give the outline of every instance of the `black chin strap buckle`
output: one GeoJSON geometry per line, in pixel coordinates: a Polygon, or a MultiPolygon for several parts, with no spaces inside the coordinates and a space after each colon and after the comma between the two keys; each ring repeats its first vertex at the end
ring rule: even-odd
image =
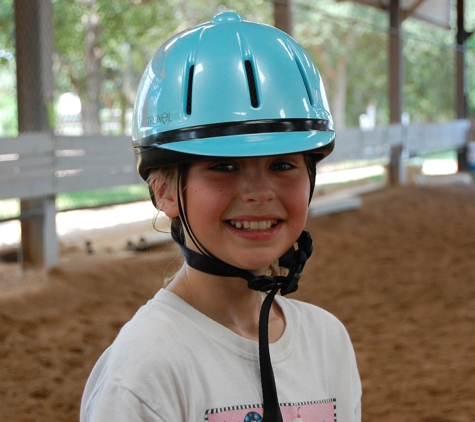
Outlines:
{"type": "Polygon", "coordinates": [[[277,284],[276,277],[264,276],[258,276],[248,280],[248,285],[249,289],[255,290],[257,291],[266,292],[272,290],[277,284]]]}
{"type": "Polygon", "coordinates": [[[298,282],[301,276],[301,272],[298,273],[295,273],[293,277],[278,276],[274,277],[266,276],[259,276],[255,277],[248,281],[248,287],[253,290],[264,292],[270,291],[278,287],[276,291],[280,291],[283,296],[297,291],[298,287],[298,282]]]}
{"type": "Polygon", "coordinates": [[[283,296],[297,291],[300,278],[306,262],[313,252],[313,243],[310,234],[304,230],[297,241],[298,249],[296,250],[292,247],[290,251],[285,254],[287,255],[293,250],[293,256],[292,263],[288,262],[289,274],[286,276],[278,276],[274,277],[266,276],[258,276],[248,280],[248,287],[253,290],[265,292],[272,290],[278,286],[283,296]]]}
{"type": "Polygon", "coordinates": [[[295,292],[298,288],[298,278],[295,277],[291,278],[280,276],[273,277],[267,276],[257,276],[248,281],[248,287],[253,290],[264,292],[270,291],[277,287],[278,287],[277,291],[280,290],[282,295],[284,295],[295,292]]]}

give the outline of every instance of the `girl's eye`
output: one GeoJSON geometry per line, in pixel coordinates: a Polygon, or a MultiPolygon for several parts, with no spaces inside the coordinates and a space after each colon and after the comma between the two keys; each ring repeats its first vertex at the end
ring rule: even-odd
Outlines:
{"type": "Polygon", "coordinates": [[[211,170],[219,172],[231,172],[236,170],[236,168],[234,164],[230,163],[219,163],[212,165],[210,168],[211,170]]]}
{"type": "Polygon", "coordinates": [[[289,170],[295,168],[295,166],[287,162],[277,162],[272,164],[271,169],[275,171],[284,171],[289,170]]]}

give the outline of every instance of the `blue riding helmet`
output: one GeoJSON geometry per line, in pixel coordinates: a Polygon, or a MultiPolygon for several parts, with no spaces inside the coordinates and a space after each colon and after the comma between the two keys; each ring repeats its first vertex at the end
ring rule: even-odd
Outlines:
{"type": "Polygon", "coordinates": [[[326,95],[319,73],[308,54],[295,40],[285,33],[271,26],[245,21],[237,12],[227,11],[215,16],[211,21],[191,28],[173,37],[159,49],[144,71],[138,90],[133,117],[133,145],[135,149],[138,171],[145,180],[151,170],[163,166],[210,159],[210,157],[246,157],[311,152],[319,155],[318,160],[332,152],[335,135],[326,95]]]}

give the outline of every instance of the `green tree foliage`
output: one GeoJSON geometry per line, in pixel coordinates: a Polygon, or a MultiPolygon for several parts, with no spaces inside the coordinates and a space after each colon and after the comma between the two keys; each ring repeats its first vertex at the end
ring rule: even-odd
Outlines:
{"type": "Polygon", "coordinates": [[[57,54],[55,62],[57,75],[57,86],[60,91],[74,90],[80,97],[86,112],[86,119],[97,118],[96,123],[91,125],[91,131],[96,131],[99,123],[99,108],[106,107],[124,108],[131,105],[135,94],[133,88],[137,83],[137,79],[154,44],[160,43],[176,28],[173,13],[173,6],[154,1],[106,0],[54,0],[55,43],[57,54]],[[88,117],[88,108],[93,110],[88,117]]]}
{"type": "Polygon", "coordinates": [[[14,30],[13,7],[13,0],[0,0],[0,94],[0,136],[15,136],[17,133],[17,115],[15,65],[14,56],[14,30]]]}
{"type": "Polygon", "coordinates": [[[14,60],[1,58],[0,62],[0,136],[16,136],[18,131],[17,118],[16,86],[15,71],[15,64],[14,60]]]}
{"type": "Polygon", "coordinates": [[[173,35],[193,25],[210,19],[217,11],[232,7],[239,8],[247,18],[270,22],[271,10],[270,4],[262,1],[243,0],[222,2],[198,0],[192,2],[181,0],[155,1],[148,0],[53,0],[55,15],[55,31],[57,86],[62,91],[74,90],[81,98],[83,105],[83,118],[92,119],[95,115],[97,120],[88,131],[86,123],[86,133],[97,131],[98,125],[99,107],[126,109],[132,107],[139,78],[146,64],[158,49],[160,45],[173,35]],[[100,93],[99,97],[91,95],[100,93]]]}
{"type": "Polygon", "coordinates": [[[385,22],[386,14],[373,8],[364,6],[351,2],[336,2],[332,0],[321,0],[317,3],[310,0],[299,0],[296,4],[295,35],[313,57],[322,75],[326,88],[337,129],[343,129],[346,125],[354,126],[358,125],[358,116],[366,111],[368,104],[376,104],[382,116],[387,116],[387,48],[385,22]]]}
{"type": "MultiPolygon", "coordinates": [[[[312,54],[324,80],[337,127],[357,126],[359,114],[365,113],[368,104],[375,104],[378,110],[377,123],[384,124],[388,122],[389,111],[388,94],[388,13],[376,9],[347,1],[321,0],[317,3],[307,0],[296,0],[296,36],[312,54]]],[[[403,23],[405,81],[404,82],[404,111],[410,115],[412,121],[447,121],[455,118],[455,30],[447,30],[410,18],[403,23]]],[[[467,73],[470,107],[474,110],[475,98],[475,77],[471,76],[474,65],[475,41],[473,36],[467,43],[467,73]]],[[[475,29],[473,14],[475,3],[467,1],[473,5],[467,8],[466,24],[468,29],[475,29]]]]}
{"type": "Polygon", "coordinates": [[[423,22],[407,19],[404,23],[405,39],[404,47],[405,65],[405,111],[409,113],[412,121],[449,121],[455,119],[455,33],[423,22]]]}
{"type": "Polygon", "coordinates": [[[468,100],[468,109],[469,115],[472,120],[475,120],[475,75],[473,71],[475,68],[475,35],[471,36],[467,43],[468,48],[467,51],[467,64],[466,68],[473,70],[467,72],[467,82],[469,95],[468,100]]]}
{"type": "Polygon", "coordinates": [[[13,8],[13,0],[0,0],[0,49],[7,49],[13,52],[14,46],[14,31],[13,8]]]}
{"type": "MultiPolygon", "coordinates": [[[[246,19],[273,24],[273,0],[52,0],[54,9],[55,47],[54,70],[57,96],[62,92],[75,91],[81,98],[86,131],[92,133],[100,129],[99,110],[105,108],[121,109],[123,113],[133,105],[139,78],[146,64],[165,40],[188,27],[208,20],[217,12],[228,8],[238,10],[246,19]]],[[[360,114],[365,113],[369,103],[377,106],[377,124],[388,123],[388,16],[385,12],[349,1],[321,0],[294,0],[294,36],[310,52],[322,74],[337,127],[357,126],[360,114]]],[[[405,89],[405,110],[411,115],[411,121],[446,121],[454,118],[455,72],[455,33],[408,18],[404,23],[405,89]]],[[[0,57],[0,121],[3,127],[2,137],[16,134],[15,61],[0,57]]],[[[0,49],[14,54],[14,35],[13,0],[0,0],[0,49]]],[[[467,40],[467,74],[469,110],[475,117],[475,77],[471,71],[475,66],[475,35],[467,40]]],[[[466,1],[466,29],[471,31],[475,30],[475,2],[466,1]]]]}

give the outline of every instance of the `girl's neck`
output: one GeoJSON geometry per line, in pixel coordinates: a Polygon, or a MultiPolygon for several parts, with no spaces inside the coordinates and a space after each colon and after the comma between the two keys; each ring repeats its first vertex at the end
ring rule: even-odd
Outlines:
{"type": "MultiPolygon", "coordinates": [[[[173,280],[166,288],[177,295],[200,312],[241,336],[256,341],[258,340],[258,325],[260,310],[266,294],[248,289],[246,280],[238,278],[218,277],[195,270],[185,264],[173,280]]],[[[285,326],[285,321],[282,311],[275,301],[271,310],[269,321],[269,339],[271,343],[277,341],[283,333],[285,326]]]]}

